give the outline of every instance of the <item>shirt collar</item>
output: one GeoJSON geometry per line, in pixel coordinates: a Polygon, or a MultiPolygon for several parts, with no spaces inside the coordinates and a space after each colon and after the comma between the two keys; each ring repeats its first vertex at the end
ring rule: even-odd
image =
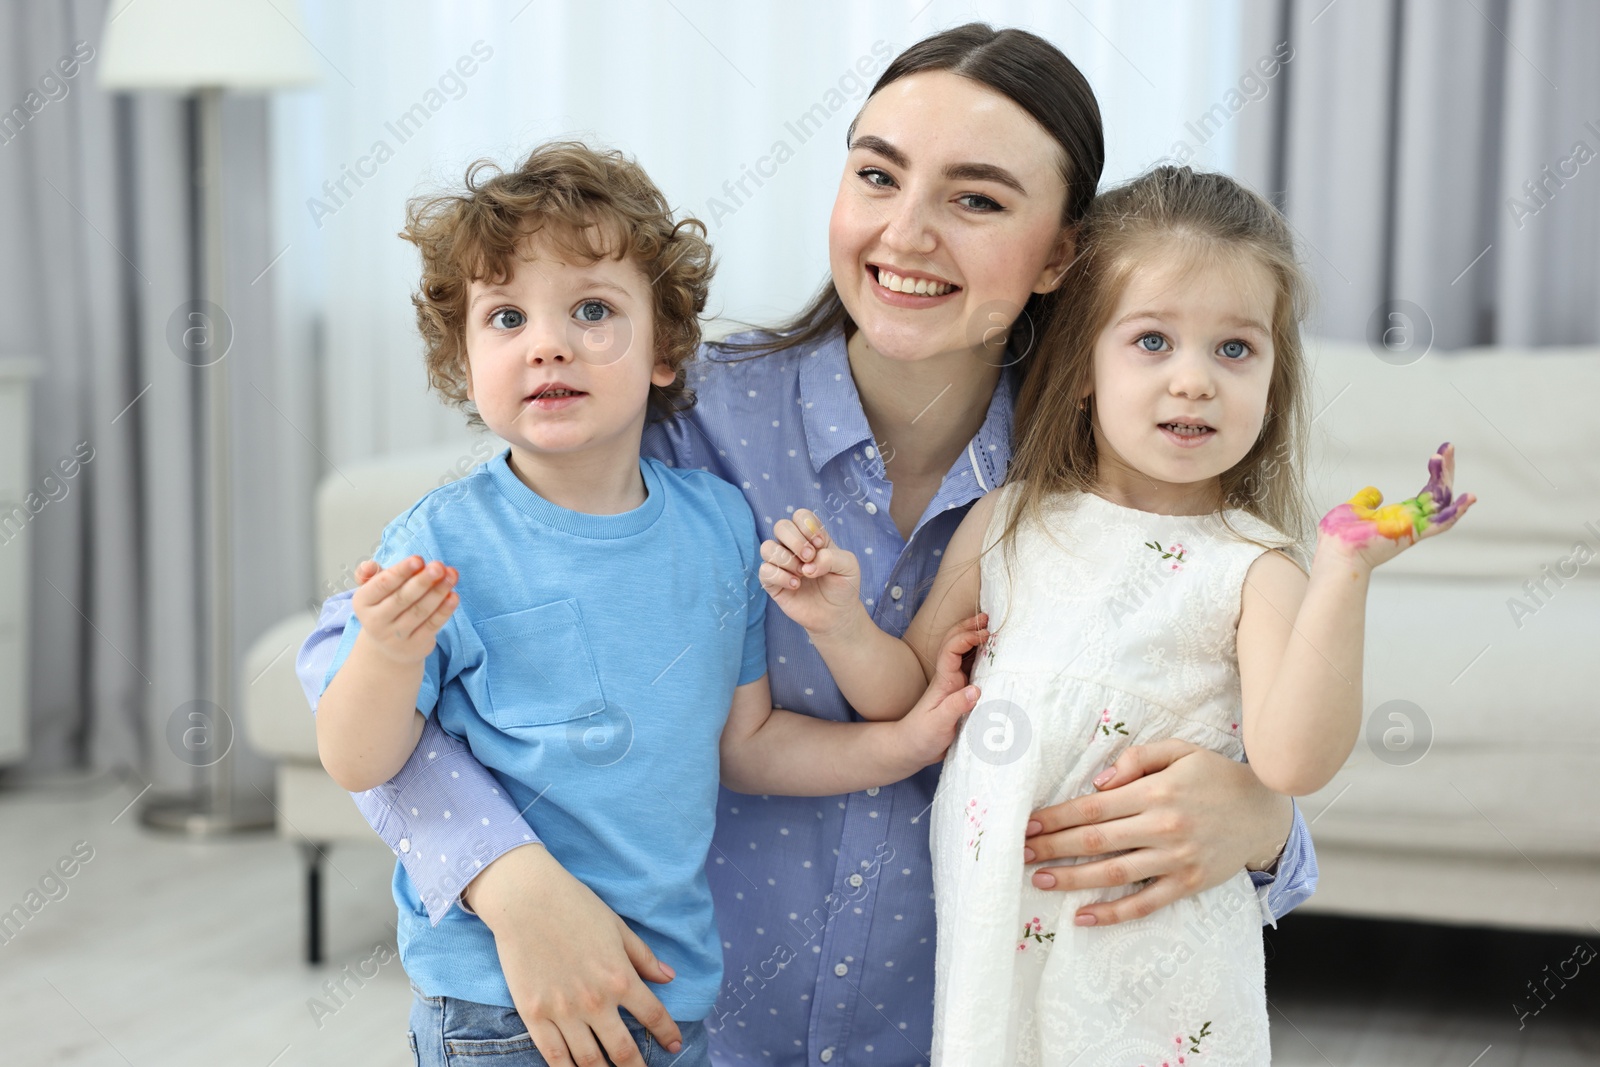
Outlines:
{"type": "MultiPolygon", "coordinates": [[[[844,333],[841,328],[801,357],[800,395],[807,448],[813,469],[818,473],[837,455],[864,442],[872,444],[872,433],[850,370],[844,333]]],[[[1014,401],[1018,374],[1015,362],[1003,368],[983,421],[965,454],[957,460],[952,472],[960,472],[969,465],[982,493],[999,486],[1011,458],[1014,401]]]]}
{"type": "Polygon", "coordinates": [[[803,423],[810,460],[814,470],[819,473],[837,455],[864,442],[872,443],[872,433],[849,368],[844,331],[840,328],[811,350],[801,355],[802,363],[799,376],[803,423]]]}
{"type": "Polygon", "coordinates": [[[968,459],[973,461],[973,473],[979,479],[984,493],[997,487],[1003,482],[1012,454],[1013,416],[1018,373],[1017,364],[1011,363],[1002,369],[983,422],[968,448],[968,459]]]}

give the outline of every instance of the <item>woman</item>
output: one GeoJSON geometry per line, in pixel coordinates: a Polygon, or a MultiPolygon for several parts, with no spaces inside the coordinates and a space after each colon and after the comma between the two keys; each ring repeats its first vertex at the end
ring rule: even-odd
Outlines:
{"type": "MultiPolygon", "coordinates": [[[[1033,360],[1032,339],[1072,254],[1071,228],[1092,199],[1104,160],[1098,107],[1084,78],[1056,48],[1032,34],[972,24],[934,35],[904,51],[884,72],[849,133],[849,153],[829,228],[831,283],[788,328],[705,349],[690,381],[701,400],[684,418],[647,428],[644,450],[670,463],[706,467],[742,487],[764,533],[797,506],[811,507],[862,557],[864,602],[882,627],[898,634],[916,612],[951,533],[973,501],[1003,480],[1010,453],[1012,401],[1033,360]]],[[[933,768],[889,788],[825,799],[721,795],[709,873],[725,947],[726,985],[711,1023],[716,1062],[924,1064],[931,1025],[934,928],[926,816],[939,771],[933,768]]],[[[639,998],[636,977],[667,979],[656,960],[625,941],[622,924],[595,901],[553,901],[541,892],[528,825],[494,790],[494,779],[432,721],[412,763],[388,786],[360,798],[369,819],[396,851],[436,917],[458,894],[491,927],[517,1008],[528,1027],[553,1022],[573,1045],[593,1046],[585,1022],[626,1005],[648,1025],[657,1009],[639,998]],[[433,871],[431,856],[458,858],[433,871]]],[[[1097,923],[1117,923],[1224,881],[1243,867],[1284,869],[1258,878],[1278,916],[1309,895],[1316,871],[1302,821],[1242,765],[1177,741],[1131,750],[1097,783],[1103,792],[1041,812],[1018,861],[1128,854],[1035,874],[1035,885],[1059,890],[1148,882],[1139,892],[1079,913],[1097,923]]],[[[767,614],[769,674],[776,705],[838,720],[852,714],[800,628],[775,611],[767,614]]],[[[313,704],[350,606],[346,593],[329,601],[299,660],[313,704]]]]}

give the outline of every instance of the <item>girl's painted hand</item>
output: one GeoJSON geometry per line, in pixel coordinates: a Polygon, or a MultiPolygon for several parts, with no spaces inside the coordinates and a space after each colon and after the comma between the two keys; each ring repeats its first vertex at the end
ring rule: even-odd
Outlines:
{"type": "Polygon", "coordinates": [[[985,615],[980,614],[957,623],[948,631],[936,659],[932,680],[922,697],[899,723],[902,733],[900,748],[906,755],[911,773],[942,760],[959,732],[962,720],[976,704],[981,691],[968,683],[968,677],[962,665],[965,656],[988,640],[985,615]]]}
{"type": "Polygon", "coordinates": [[[362,624],[361,639],[389,659],[402,664],[420,663],[433,651],[436,635],[459,604],[459,595],[453,590],[459,576],[457,570],[438,561],[424,562],[420,556],[410,556],[373,575],[365,562],[356,574],[360,583],[352,599],[353,612],[362,624]]]}
{"type": "Polygon", "coordinates": [[[1448,531],[1476,500],[1471,494],[1453,495],[1454,449],[1447,441],[1429,461],[1430,479],[1418,496],[1394,504],[1382,505],[1382,495],[1375,487],[1366,487],[1349,500],[1330,511],[1319,523],[1319,547],[1373,568],[1391,559],[1413,543],[1448,531]]]}
{"type": "Polygon", "coordinates": [[[820,520],[812,511],[802,508],[774,525],[774,538],[764,541],[759,550],[763,563],[758,573],[761,584],[786,615],[812,634],[828,633],[845,625],[860,608],[860,567],[856,555],[834,544],[820,520]]]}

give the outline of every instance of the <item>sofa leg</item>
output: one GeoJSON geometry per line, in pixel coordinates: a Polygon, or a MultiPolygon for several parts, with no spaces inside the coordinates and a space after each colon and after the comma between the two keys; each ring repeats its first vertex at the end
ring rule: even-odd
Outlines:
{"type": "Polygon", "coordinates": [[[307,841],[301,843],[300,847],[305,861],[306,878],[306,960],[309,965],[320,965],[323,961],[322,916],[322,871],[324,859],[324,845],[307,841]]]}

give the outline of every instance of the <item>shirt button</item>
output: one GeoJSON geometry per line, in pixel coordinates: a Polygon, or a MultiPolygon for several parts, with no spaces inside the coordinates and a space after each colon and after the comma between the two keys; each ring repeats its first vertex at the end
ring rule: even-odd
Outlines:
{"type": "Polygon", "coordinates": [[[410,842],[408,838],[402,838],[398,843],[401,851],[405,853],[409,853],[411,846],[410,842]]]}
{"type": "Polygon", "coordinates": [[[880,787],[873,786],[875,787],[869,787],[866,791],[866,795],[876,797],[880,792],[880,787]]]}
{"type": "Polygon", "coordinates": [[[862,885],[864,880],[860,874],[852,874],[848,880],[848,884],[852,887],[858,887],[862,885]]]}
{"type": "Polygon", "coordinates": [[[872,446],[868,446],[864,448],[864,455],[869,459],[876,457],[876,449],[872,446]]]}
{"type": "Polygon", "coordinates": [[[832,1060],[834,1054],[834,1050],[831,1046],[822,1050],[819,1054],[820,1062],[827,1063],[832,1060]]]}
{"type": "Polygon", "coordinates": [[[868,501],[864,506],[866,511],[870,515],[876,514],[878,509],[874,502],[868,501]]]}
{"type": "Polygon", "coordinates": [[[833,970],[836,976],[843,977],[848,974],[848,968],[843,962],[836,964],[833,970]]]}
{"type": "Polygon", "coordinates": [[[903,592],[902,586],[896,585],[891,588],[890,593],[892,599],[897,600],[901,599],[903,592]]]}

